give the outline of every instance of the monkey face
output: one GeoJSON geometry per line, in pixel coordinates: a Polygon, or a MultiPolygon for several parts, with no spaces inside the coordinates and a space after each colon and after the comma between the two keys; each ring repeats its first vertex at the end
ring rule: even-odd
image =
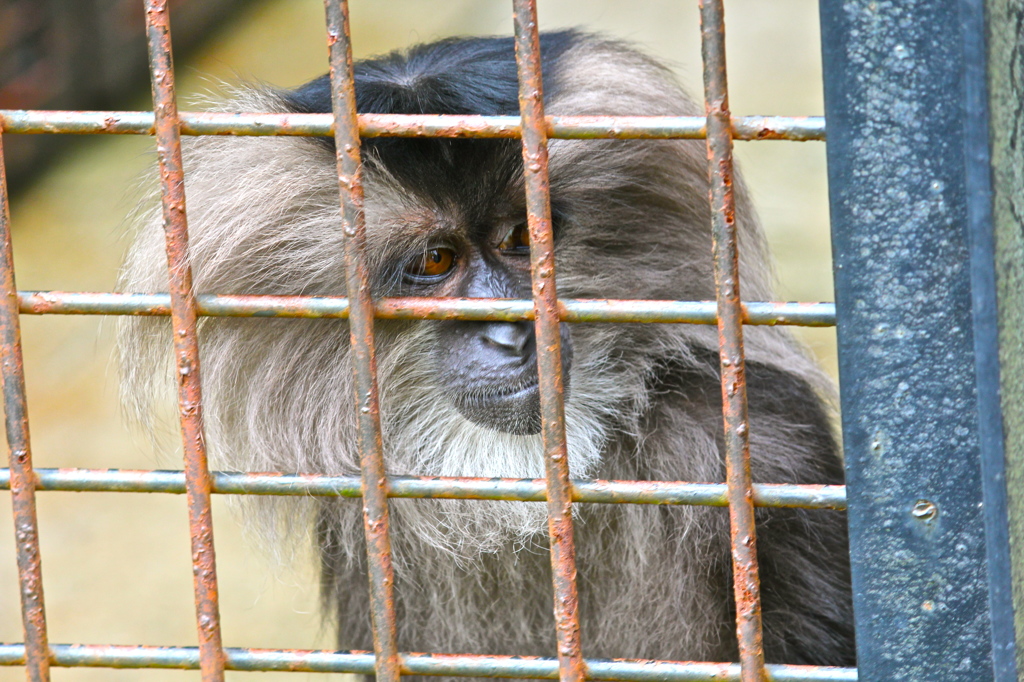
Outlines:
{"type": "MultiPolygon", "coordinates": [[[[464,417],[482,426],[518,435],[533,434],[540,432],[540,412],[534,325],[529,322],[448,322],[438,326],[436,337],[437,341],[432,355],[445,396],[464,417]]],[[[451,286],[458,296],[486,298],[524,297],[529,295],[528,281],[524,285],[522,271],[529,261],[528,238],[518,237],[526,245],[510,248],[483,243],[465,253],[442,258],[460,261],[450,267],[451,286]]],[[[562,324],[562,367],[567,389],[572,347],[568,325],[562,324]]],[[[412,260],[414,272],[422,270],[420,263],[432,262],[439,250],[435,249],[412,260]]],[[[512,232],[526,235],[525,225],[518,225],[512,232]]]]}
{"type": "MultiPolygon", "coordinates": [[[[540,433],[540,412],[535,337],[532,323],[489,322],[485,323],[452,323],[443,330],[436,360],[448,389],[448,398],[463,416],[479,425],[518,435],[540,433]]],[[[567,391],[572,347],[567,325],[562,324],[562,366],[567,391]]]]}
{"type": "MultiPolygon", "coordinates": [[[[516,435],[537,434],[540,430],[540,410],[534,325],[529,322],[490,322],[452,321],[435,324],[429,356],[443,397],[465,418],[481,426],[516,435]]],[[[529,234],[526,221],[521,219],[477,219],[483,226],[475,230],[458,229],[459,217],[436,218],[442,210],[428,211],[435,224],[411,228],[413,232],[426,232],[429,236],[416,239],[406,253],[387,259],[401,264],[401,272],[391,280],[402,295],[478,298],[528,298],[530,294],[529,263],[529,234]]],[[[566,388],[572,359],[572,342],[568,326],[562,324],[562,365],[566,388]]]]}

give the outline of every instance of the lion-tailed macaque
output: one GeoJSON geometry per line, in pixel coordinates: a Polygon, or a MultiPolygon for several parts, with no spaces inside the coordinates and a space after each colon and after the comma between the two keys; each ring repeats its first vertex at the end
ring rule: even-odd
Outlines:
{"type": "MultiPolygon", "coordinates": [[[[375,296],[529,298],[531,293],[521,143],[516,139],[374,139],[363,141],[366,247],[375,296]]],[[[707,301],[714,298],[707,158],[703,140],[552,140],[550,144],[550,180],[560,297],[707,301]]],[[[376,328],[386,469],[394,475],[544,478],[534,332],[530,323],[377,320],[376,328]]],[[[562,324],[569,464],[573,478],[724,482],[723,429],[716,328],[704,324],[562,324]]],[[[391,499],[399,646],[404,651],[554,656],[555,644],[545,504],[535,502],[391,499]]],[[[185,152],[191,263],[199,293],[346,296],[333,138],[187,138],[185,152]]],[[[727,508],[579,503],[575,508],[582,641],[586,657],[724,661],[737,660],[727,508]]],[[[204,318],[199,329],[209,445],[215,466],[234,470],[357,474],[349,331],[345,320],[204,318]]],[[[759,509],[757,515],[765,649],[769,663],[852,665],[855,657],[845,514],[831,510],[759,509]]],[[[784,327],[752,326],[745,328],[752,468],[755,482],[842,484],[843,469],[828,401],[829,383],[784,327]]],[[[355,65],[358,111],[367,113],[519,115],[514,43],[508,38],[446,39],[360,62],[355,65]]],[[[703,115],[663,65],[620,42],[576,31],[542,34],[545,110],[551,115],[703,115]]],[[[341,498],[261,499],[244,508],[263,521],[273,544],[312,534],[318,543],[324,598],[342,649],[372,649],[361,501],[341,498]]],[[[142,417],[149,413],[159,385],[172,379],[168,321],[134,317],[123,321],[120,342],[127,402],[142,417]]],[[[746,187],[735,178],[743,298],[773,301],[769,255],[746,187]]],[[[147,214],[123,267],[120,290],[141,293],[168,290],[159,209],[147,214]]],[[[330,112],[330,89],[326,75],[290,92],[261,86],[240,88],[222,108],[233,111],[330,112]]]]}

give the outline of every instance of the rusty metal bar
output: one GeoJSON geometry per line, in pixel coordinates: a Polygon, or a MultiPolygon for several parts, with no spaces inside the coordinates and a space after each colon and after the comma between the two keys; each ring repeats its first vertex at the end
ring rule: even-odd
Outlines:
{"type": "MultiPolygon", "coordinates": [[[[706,133],[706,118],[695,116],[547,116],[544,121],[548,138],[577,139],[702,139],[706,133]]],[[[359,114],[360,136],[491,138],[516,138],[521,136],[521,118],[512,116],[359,114]]],[[[0,126],[12,133],[31,134],[52,133],[75,134],[154,134],[153,112],[135,111],[90,111],[0,110],[0,126]]],[[[328,136],[333,135],[333,118],[331,114],[285,114],[206,112],[180,112],[181,135],[328,136]]],[[[733,118],[736,139],[807,141],[825,139],[825,120],[821,117],[746,116],[733,118]]]]}
{"type": "Polygon", "coordinates": [[[2,270],[3,304],[0,308],[0,369],[10,467],[8,476],[12,499],[23,630],[26,643],[24,661],[28,682],[48,682],[50,662],[45,614],[38,526],[35,498],[35,477],[33,472],[21,341],[19,309],[14,270],[9,204],[2,140],[2,128],[0,128],[0,266],[2,270]]]}
{"type": "Polygon", "coordinates": [[[171,38],[167,0],[146,0],[146,24],[155,118],[155,130],[159,164],[168,267],[174,356],[178,383],[178,404],[184,454],[198,634],[203,682],[219,682],[223,680],[224,662],[220,624],[211,503],[211,483],[204,440],[196,309],[188,256],[188,230],[185,203],[185,190],[171,48],[171,38]]]}
{"type": "MultiPolygon", "coordinates": [[[[558,306],[560,320],[573,323],[609,322],[717,324],[717,303],[710,301],[613,300],[607,299],[559,299],[558,306]]],[[[386,319],[417,319],[514,321],[535,319],[531,300],[500,299],[422,298],[384,298],[374,302],[375,317],[386,319]]],[[[170,299],[168,294],[154,294],[20,291],[18,295],[20,311],[24,314],[157,315],[170,315],[170,299]]],[[[330,318],[347,319],[349,312],[348,298],[324,297],[201,294],[196,296],[196,309],[200,316],[231,317],[330,318]]],[[[793,325],[815,327],[834,327],[834,303],[771,302],[744,302],[744,323],[756,325],[793,325]]]]}
{"type": "Polygon", "coordinates": [[[752,481],[750,466],[748,421],[743,333],[743,322],[733,188],[732,128],[728,100],[723,0],[700,0],[702,50],[706,113],[715,280],[718,318],[723,413],[737,634],[743,682],[762,682],[766,679],[762,634],[760,591],[757,560],[752,481]]]}
{"type": "Polygon", "coordinates": [[[572,497],[564,417],[564,384],[561,348],[561,324],[557,301],[554,241],[551,216],[547,137],[545,127],[541,57],[536,0],[514,0],[514,34],[522,128],[522,143],[527,215],[530,240],[531,277],[534,306],[542,441],[544,450],[547,485],[547,508],[560,682],[580,682],[587,676],[581,645],[572,512],[572,497]]]}
{"type": "Polygon", "coordinates": [[[387,487],[380,422],[374,341],[374,306],[370,292],[370,276],[363,253],[365,237],[359,131],[347,0],[325,0],[337,169],[342,209],[347,287],[350,301],[351,358],[355,375],[355,404],[357,408],[357,433],[362,481],[364,527],[367,545],[371,616],[376,659],[374,670],[377,682],[397,682],[400,675],[394,595],[394,582],[389,530],[387,487]]]}
{"type": "MultiPolygon", "coordinates": [[[[557,659],[533,657],[403,653],[398,655],[402,674],[417,675],[558,679],[557,659]]],[[[225,652],[227,669],[242,671],[267,671],[374,674],[374,653],[357,651],[291,650],[227,648],[225,652]]],[[[54,665],[65,667],[99,667],[125,669],[197,669],[199,664],[198,649],[175,647],[60,644],[52,646],[54,665]]],[[[587,661],[587,679],[605,681],[666,682],[740,682],[739,665],[726,663],[684,662],[615,659],[587,661]]],[[[792,665],[767,665],[767,670],[774,682],[857,682],[857,669],[792,665]]],[[[24,660],[24,644],[0,644],[0,665],[21,665],[24,660]]]]}
{"type": "MultiPolygon", "coordinates": [[[[716,483],[571,479],[572,501],[590,503],[728,506],[727,485],[716,483]]],[[[387,476],[388,497],[526,501],[537,502],[547,501],[545,479],[508,479],[397,476],[387,476]]],[[[35,473],[35,491],[168,493],[179,494],[186,492],[184,472],[157,470],[66,469],[36,468],[35,473]]],[[[306,474],[214,472],[212,476],[212,493],[231,494],[362,497],[361,478],[357,476],[334,476],[306,474]]],[[[846,506],[844,485],[754,484],[754,506],[844,510],[846,506]]],[[[11,474],[9,469],[0,469],[0,490],[10,488],[11,474]]]]}

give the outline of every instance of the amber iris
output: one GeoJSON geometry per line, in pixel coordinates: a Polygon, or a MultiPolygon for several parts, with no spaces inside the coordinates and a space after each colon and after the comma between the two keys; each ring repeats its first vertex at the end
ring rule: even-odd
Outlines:
{"type": "Polygon", "coordinates": [[[506,253],[511,253],[519,255],[529,255],[530,241],[528,226],[525,222],[517,225],[510,229],[498,246],[499,250],[506,253]]]}
{"type": "Polygon", "coordinates": [[[435,248],[427,251],[420,257],[409,262],[405,269],[406,274],[415,278],[436,278],[447,274],[455,264],[455,254],[453,250],[446,248],[435,248]]]}

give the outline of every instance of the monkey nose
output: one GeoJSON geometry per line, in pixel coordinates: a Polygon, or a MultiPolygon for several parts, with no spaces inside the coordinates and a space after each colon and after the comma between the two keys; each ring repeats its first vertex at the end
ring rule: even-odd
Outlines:
{"type": "Polygon", "coordinates": [[[486,324],[480,334],[481,339],[487,344],[503,352],[521,357],[530,351],[531,342],[533,338],[533,328],[531,323],[525,323],[496,322],[486,324]]]}

